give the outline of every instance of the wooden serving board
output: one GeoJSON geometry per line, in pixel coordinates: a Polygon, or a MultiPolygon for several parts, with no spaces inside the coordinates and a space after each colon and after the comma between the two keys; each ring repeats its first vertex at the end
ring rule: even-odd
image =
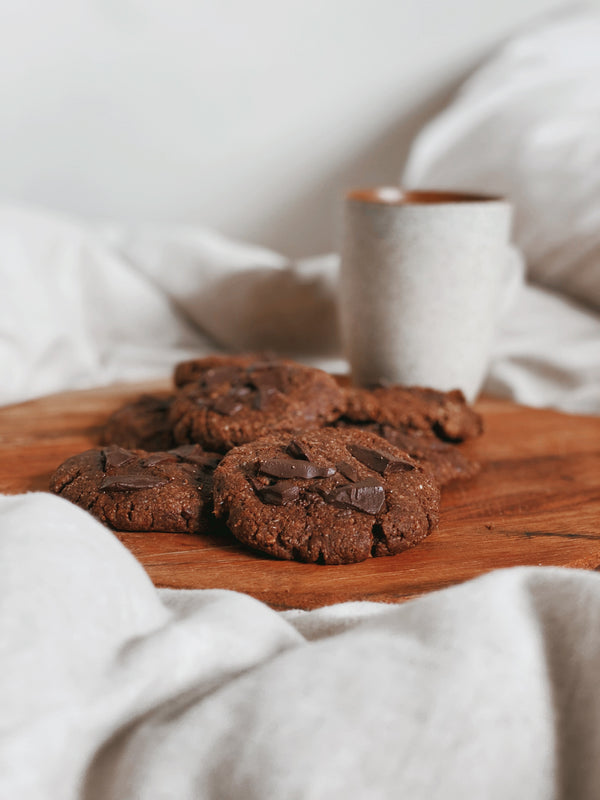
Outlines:
{"type": "MultiPolygon", "coordinates": [[[[278,609],[311,608],[347,600],[399,601],[469,579],[492,569],[521,565],[551,565],[598,569],[600,562],[600,418],[575,416],[517,406],[509,402],[483,399],[477,405],[485,421],[485,436],[461,447],[483,465],[477,478],[445,488],[439,528],[417,547],[398,556],[374,559],[348,566],[326,566],[274,560],[238,545],[230,534],[206,536],[160,533],[117,533],[118,538],[134,553],[158,587],[187,588],[223,588],[246,592],[278,609]]],[[[49,476],[65,458],[97,444],[100,425],[117,406],[143,392],[170,389],[166,382],[60,394],[0,409],[0,492],[11,493],[47,489],[49,476]]]]}

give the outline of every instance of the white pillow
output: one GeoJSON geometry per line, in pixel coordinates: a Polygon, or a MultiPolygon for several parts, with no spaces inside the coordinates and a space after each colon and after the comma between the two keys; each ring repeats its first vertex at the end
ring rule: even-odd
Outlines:
{"type": "Polygon", "coordinates": [[[458,188],[505,194],[515,203],[515,239],[527,258],[530,278],[573,295],[587,304],[600,308],[600,13],[582,10],[554,16],[513,38],[467,80],[451,105],[427,126],[414,143],[402,180],[406,186],[430,188],[458,188]]]}

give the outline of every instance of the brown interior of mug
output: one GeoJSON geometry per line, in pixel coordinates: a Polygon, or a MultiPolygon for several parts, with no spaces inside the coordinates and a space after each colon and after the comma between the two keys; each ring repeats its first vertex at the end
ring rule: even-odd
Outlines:
{"type": "Polygon", "coordinates": [[[360,188],[352,190],[347,194],[347,199],[363,202],[388,205],[433,204],[502,201],[502,197],[489,195],[439,190],[415,190],[392,186],[381,186],[383,187],[360,188]]]}

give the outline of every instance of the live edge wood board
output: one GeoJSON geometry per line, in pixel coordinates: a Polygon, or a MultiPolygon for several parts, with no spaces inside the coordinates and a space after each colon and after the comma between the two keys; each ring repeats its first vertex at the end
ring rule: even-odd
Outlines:
{"type": "MultiPolygon", "coordinates": [[[[485,433],[479,440],[462,445],[463,450],[483,465],[476,479],[447,487],[443,493],[440,525],[425,542],[399,556],[374,559],[348,566],[324,566],[274,560],[243,548],[227,533],[211,536],[158,533],[116,533],[121,542],[138,558],[157,587],[230,589],[248,593],[278,609],[311,608],[346,600],[365,600],[395,602],[455,584],[496,568],[524,565],[549,565],[600,569],[600,418],[570,415],[518,406],[507,401],[483,399],[476,406],[484,418],[485,433]]],[[[167,382],[59,394],[0,409],[0,493],[47,490],[49,476],[65,458],[97,444],[100,425],[119,404],[146,391],[168,390],[167,382]]]]}

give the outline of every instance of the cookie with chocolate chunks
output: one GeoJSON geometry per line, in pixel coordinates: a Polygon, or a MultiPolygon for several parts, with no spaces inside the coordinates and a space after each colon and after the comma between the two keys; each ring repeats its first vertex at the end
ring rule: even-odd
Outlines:
{"type": "Polygon", "coordinates": [[[290,431],[322,427],[340,416],[345,406],[345,395],[332,376],[320,370],[295,363],[277,360],[253,361],[243,364],[223,364],[205,371],[195,382],[187,384],[179,391],[171,407],[170,420],[176,441],[180,443],[196,442],[209,449],[225,452],[231,448],[277,431],[290,431]]]}
{"type": "Polygon", "coordinates": [[[454,480],[467,480],[478,474],[481,468],[480,464],[467,457],[456,444],[440,440],[433,434],[427,431],[397,429],[387,425],[376,425],[376,432],[392,444],[407,452],[413,458],[423,465],[431,470],[438,483],[443,486],[454,480]]]}
{"type": "Polygon", "coordinates": [[[391,426],[398,429],[413,429],[433,432],[440,439],[452,442],[457,442],[478,436],[483,432],[482,419],[467,403],[460,389],[444,392],[422,387],[409,387],[390,385],[370,388],[346,388],[347,406],[344,415],[348,421],[366,423],[378,423],[391,426]]]}
{"type": "Polygon", "coordinates": [[[167,451],[150,453],[142,450],[129,450],[113,445],[102,449],[91,449],[70,458],[57,469],[50,480],[50,490],[87,510],[110,527],[124,531],[151,531],[197,533],[208,529],[212,515],[212,487],[214,470],[222,457],[205,451],[197,445],[188,445],[167,451]]]}
{"type": "Polygon", "coordinates": [[[174,442],[169,419],[169,412],[173,397],[171,394],[157,395],[144,394],[134,401],[126,404],[113,413],[108,419],[103,428],[101,435],[101,444],[108,445],[112,444],[131,449],[141,449],[149,451],[166,450],[174,446],[174,442]]]}
{"type": "Polygon", "coordinates": [[[230,355],[225,354],[209,356],[187,360],[176,365],[173,377],[175,386],[179,388],[202,379],[210,372],[209,380],[217,375],[224,376],[229,368],[246,367],[258,362],[265,362],[285,364],[294,362],[276,356],[271,353],[252,353],[248,354],[230,355]]]}
{"type": "Polygon", "coordinates": [[[241,542],[278,558],[329,564],[353,563],[375,556],[394,555],[420,542],[437,525],[440,491],[432,475],[405,452],[374,434],[354,429],[328,428],[289,434],[274,434],[233,449],[225,456],[215,472],[214,487],[215,512],[241,542]]]}
{"type": "Polygon", "coordinates": [[[470,459],[459,449],[459,445],[443,441],[436,437],[432,432],[406,428],[395,428],[389,425],[376,423],[354,423],[341,420],[333,424],[337,427],[352,428],[368,431],[384,438],[392,444],[408,453],[411,457],[430,470],[438,483],[443,486],[454,480],[464,480],[474,477],[480,470],[480,464],[470,459]]]}

